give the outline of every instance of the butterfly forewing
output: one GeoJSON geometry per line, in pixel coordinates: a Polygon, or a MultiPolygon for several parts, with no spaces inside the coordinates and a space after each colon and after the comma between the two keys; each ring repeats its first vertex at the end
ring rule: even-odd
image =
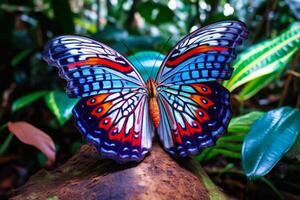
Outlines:
{"type": "Polygon", "coordinates": [[[114,50],[99,42],[80,36],[67,35],[55,38],[47,44],[44,54],[44,59],[51,65],[58,67],[60,76],[67,80],[67,94],[71,97],[82,97],[73,110],[77,127],[81,131],[83,138],[96,147],[100,154],[101,158],[111,158],[118,162],[122,163],[130,161],[139,161],[143,159],[151,147],[153,132],[153,126],[150,121],[146,87],[144,82],[140,75],[127,59],[114,50]]]}
{"type": "Polygon", "coordinates": [[[119,92],[121,91],[144,86],[145,84],[142,78],[135,68],[131,65],[129,61],[117,52],[109,47],[101,43],[85,37],[70,35],[60,36],[50,41],[47,46],[43,56],[49,65],[53,65],[58,67],[60,76],[67,80],[67,94],[71,97],[81,96],[81,97],[110,92],[119,92]]]}
{"type": "Polygon", "coordinates": [[[178,43],[165,59],[158,73],[156,80],[157,82],[158,100],[161,113],[160,116],[161,120],[158,128],[158,132],[161,141],[168,152],[175,156],[180,156],[184,157],[190,154],[196,154],[203,150],[204,148],[215,144],[216,139],[226,132],[227,125],[231,117],[230,104],[230,93],[216,81],[230,78],[232,71],[231,64],[236,56],[235,51],[236,46],[246,38],[248,33],[244,24],[238,21],[231,20],[214,23],[199,29],[188,35],[178,43]]]}
{"type": "Polygon", "coordinates": [[[188,35],[177,44],[171,51],[165,59],[157,75],[156,82],[159,84],[169,85],[201,82],[217,80],[224,80],[230,78],[232,73],[231,62],[236,58],[235,50],[236,46],[242,42],[247,36],[248,32],[243,23],[238,21],[222,21],[206,26],[195,31],[188,35]]]}

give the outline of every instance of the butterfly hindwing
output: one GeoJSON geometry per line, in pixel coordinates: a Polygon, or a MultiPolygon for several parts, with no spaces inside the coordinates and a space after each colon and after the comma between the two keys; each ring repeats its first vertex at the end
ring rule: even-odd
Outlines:
{"type": "Polygon", "coordinates": [[[122,163],[130,161],[141,161],[148,152],[151,147],[153,132],[153,127],[149,119],[149,114],[146,93],[133,90],[125,92],[108,93],[82,98],[74,108],[73,111],[77,126],[80,130],[85,140],[94,145],[100,153],[100,158],[111,158],[118,162],[122,163]]]}
{"type": "Polygon", "coordinates": [[[176,157],[184,157],[190,154],[197,154],[207,147],[212,146],[215,142],[226,130],[227,125],[230,119],[231,114],[230,103],[230,93],[218,83],[214,81],[211,82],[175,85],[169,87],[161,88],[159,93],[158,100],[161,112],[161,121],[158,128],[158,132],[160,139],[166,150],[176,157]]]}
{"type": "Polygon", "coordinates": [[[53,65],[59,68],[59,73],[61,77],[67,80],[67,94],[71,97],[75,97],[79,96],[84,97],[104,93],[119,92],[125,90],[129,90],[133,88],[141,87],[144,85],[144,81],[140,75],[127,59],[117,52],[109,47],[101,43],[86,37],[71,35],[67,35],[63,36],[60,36],[53,39],[47,44],[43,57],[47,61],[49,65],[53,65]]]}
{"type": "Polygon", "coordinates": [[[246,27],[241,21],[229,20],[215,23],[196,30],[181,40],[171,51],[165,59],[157,75],[156,80],[159,84],[168,85],[193,83],[209,81],[229,79],[232,73],[231,62],[236,58],[235,50],[236,46],[242,42],[246,38],[248,33],[246,27]]]}

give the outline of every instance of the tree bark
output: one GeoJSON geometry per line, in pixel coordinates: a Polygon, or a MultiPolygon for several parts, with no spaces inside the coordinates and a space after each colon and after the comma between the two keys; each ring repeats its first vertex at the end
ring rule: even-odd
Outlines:
{"type": "Polygon", "coordinates": [[[129,163],[124,165],[120,165],[111,160],[105,159],[101,161],[95,149],[87,145],[82,146],[78,153],[63,165],[56,169],[51,171],[42,170],[30,178],[26,184],[12,193],[11,199],[18,200],[31,199],[46,199],[52,197],[56,197],[59,199],[85,199],[136,199],[140,200],[149,199],[225,199],[230,199],[214,185],[197,162],[192,159],[187,159],[176,161],[169,156],[159,145],[155,143],[151,152],[141,163],[129,163]]]}

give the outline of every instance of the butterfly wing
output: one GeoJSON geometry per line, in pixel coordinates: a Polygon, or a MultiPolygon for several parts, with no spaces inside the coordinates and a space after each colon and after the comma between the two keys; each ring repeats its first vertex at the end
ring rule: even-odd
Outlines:
{"type": "Polygon", "coordinates": [[[60,76],[67,80],[67,94],[71,97],[83,97],[73,109],[73,113],[77,126],[81,132],[84,139],[95,146],[100,154],[101,158],[111,158],[120,163],[131,161],[139,161],[143,159],[151,147],[153,132],[153,127],[148,117],[147,93],[144,82],[140,75],[128,60],[114,50],[103,44],[88,38],[78,36],[69,35],[58,37],[49,42],[44,53],[44,59],[51,65],[58,67],[60,76]]]}
{"type": "Polygon", "coordinates": [[[215,143],[216,139],[226,132],[226,128],[231,116],[230,103],[230,93],[215,80],[229,79],[232,73],[231,63],[236,56],[235,51],[236,46],[242,42],[247,36],[247,31],[244,24],[238,21],[221,21],[199,29],[190,34],[180,41],[165,59],[156,79],[158,86],[158,101],[161,112],[161,120],[158,129],[158,133],[165,149],[175,156],[186,156],[189,154],[197,154],[206,147],[211,146],[215,143]]]}
{"type": "Polygon", "coordinates": [[[247,37],[248,33],[246,27],[242,22],[230,20],[232,21],[223,21],[212,24],[196,30],[181,40],[171,51],[165,59],[157,75],[156,80],[157,84],[170,85],[178,85],[183,84],[217,80],[229,79],[232,73],[231,63],[236,57],[235,51],[236,46],[242,42],[247,37]]]}
{"type": "Polygon", "coordinates": [[[67,86],[66,91],[69,97],[75,97],[80,96],[82,97],[111,92],[118,92],[134,88],[143,87],[145,84],[142,78],[135,68],[131,65],[129,61],[117,52],[106,45],[86,37],[71,35],[57,37],[50,41],[46,46],[43,57],[49,65],[53,65],[59,68],[59,73],[61,77],[67,80],[67,86]]]}
{"type": "Polygon", "coordinates": [[[149,113],[146,93],[132,90],[130,91],[112,93],[108,93],[82,98],[74,108],[73,111],[77,126],[83,134],[84,139],[96,147],[100,154],[101,158],[110,158],[120,163],[124,163],[130,161],[141,161],[148,152],[151,147],[153,132],[153,126],[149,119],[149,113]]]}
{"type": "Polygon", "coordinates": [[[158,128],[158,132],[160,139],[166,150],[176,157],[179,156],[184,157],[190,154],[196,155],[205,148],[214,144],[217,138],[221,136],[225,131],[231,115],[230,104],[230,93],[218,83],[214,81],[211,82],[175,85],[162,89],[158,98],[158,100],[161,112],[161,120],[158,128]]]}

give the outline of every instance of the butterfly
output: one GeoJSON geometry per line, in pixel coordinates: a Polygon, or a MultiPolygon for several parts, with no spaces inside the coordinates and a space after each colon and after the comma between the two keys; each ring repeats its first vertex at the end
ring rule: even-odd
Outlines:
{"type": "Polygon", "coordinates": [[[116,51],[104,44],[89,38],[75,35],[69,35],[59,36],[51,40],[46,46],[43,55],[44,60],[50,65],[56,66],[59,70],[59,76],[67,80],[66,94],[70,97],[82,97],[73,109],[76,125],[82,134],[84,140],[95,146],[99,153],[101,158],[109,158],[121,163],[132,161],[141,162],[150,151],[154,135],[156,131],[165,150],[176,158],[199,154],[204,149],[215,144],[216,140],[226,132],[231,115],[229,91],[217,81],[230,79],[233,69],[230,64],[236,57],[235,49],[241,42],[247,38],[248,32],[244,23],[236,20],[225,20],[202,27],[189,34],[179,41],[164,59],[154,79],[143,80],[141,75],[129,60],[116,51]]]}

